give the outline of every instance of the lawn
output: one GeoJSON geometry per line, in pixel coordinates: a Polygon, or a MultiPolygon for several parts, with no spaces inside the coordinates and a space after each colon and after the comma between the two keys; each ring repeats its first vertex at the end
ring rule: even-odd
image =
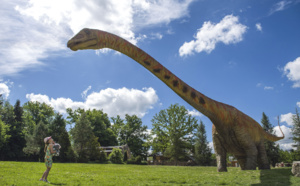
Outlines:
{"type": "MultiPolygon", "coordinates": [[[[228,172],[218,173],[215,167],[193,167],[171,166],[154,166],[126,165],[104,164],[91,164],[69,163],[54,163],[49,175],[48,180],[54,185],[139,185],[231,185],[300,185],[300,178],[293,177],[291,173],[291,168],[283,168],[261,171],[257,170],[253,171],[242,171],[238,168],[229,167],[228,172]]],[[[38,181],[45,169],[45,165],[43,163],[31,162],[6,162],[0,161],[0,185],[48,185],[44,182],[38,181]]]]}

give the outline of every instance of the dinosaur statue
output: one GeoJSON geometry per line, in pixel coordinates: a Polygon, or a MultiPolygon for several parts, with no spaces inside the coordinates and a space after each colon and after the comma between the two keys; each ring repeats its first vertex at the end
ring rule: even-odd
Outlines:
{"type": "Polygon", "coordinates": [[[263,140],[276,141],[284,138],[284,134],[281,130],[282,137],[275,136],[264,131],[260,124],[250,117],[242,112],[231,106],[214,100],[195,90],[172,73],[153,58],[142,50],[129,42],[116,35],[106,32],[98,30],[85,28],[72,38],[68,42],[67,46],[74,51],[88,49],[96,49],[109,48],[120,52],[128,56],[136,61],[147,69],[161,80],[183,99],[192,106],[211,120],[213,124],[212,132],[214,147],[216,153],[218,170],[220,172],[227,171],[226,160],[226,154],[231,153],[237,158],[242,170],[255,170],[258,162],[259,169],[270,169],[263,140]]]}

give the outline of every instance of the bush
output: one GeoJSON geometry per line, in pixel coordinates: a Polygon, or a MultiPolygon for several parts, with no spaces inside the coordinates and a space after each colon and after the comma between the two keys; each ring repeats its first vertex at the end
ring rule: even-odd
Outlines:
{"type": "Polygon", "coordinates": [[[127,160],[127,164],[136,164],[136,162],[135,157],[132,156],[131,158],[127,160]]]}
{"type": "Polygon", "coordinates": [[[122,150],[120,149],[113,148],[113,150],[111,154],[109,156],[109,160],[113,163],[118,164],[122,164],[123,162],[123,157],[122,150]]]}
{"type": "Polygon", "coordinates": [[[106,163],[108,161],[107,156],[103,149],[101,147],[100,152],[99,162],[102,163],[106,163]]]}
{"type": "Polygon", "coordinates": [[[132,157],[132,158],[127,160],[127,164],[134,164],[143,165],[147,165],[148,164],[147,161],[142,161],[142,157],[140,156],[136,156],[138,157],[132,157]]]}

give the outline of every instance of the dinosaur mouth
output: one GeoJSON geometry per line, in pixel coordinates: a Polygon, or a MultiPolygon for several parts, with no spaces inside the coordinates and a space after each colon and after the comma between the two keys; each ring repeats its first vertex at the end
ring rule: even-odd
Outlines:
{"type": "Polygon", "coordinates": [[[94,39],[90,39],[92,40],[82,41],[84,42],[80,41],[71,41],[73,40],[68,41],[67,46],[69,48],[74,51],[76,51],[82,49],[95,48],[97,45],[97,41],[94,39]]]}

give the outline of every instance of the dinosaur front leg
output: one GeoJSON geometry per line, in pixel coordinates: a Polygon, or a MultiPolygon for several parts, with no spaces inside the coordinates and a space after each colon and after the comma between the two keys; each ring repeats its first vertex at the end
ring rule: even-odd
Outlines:
{"type": "Polygon", "coordinates": [[[265,145],[263,139],[259,144],[258,147],[258,165],[260,170],[265,169],[270,169],[270,165],[268,160],[265,148],[265,145]]]}
{"type": "Polygon", "coordinates": [[[216,155],[217,164],[218,172],[227,172],[226,157],[227,152],[222,143],[221,137],[219,135],[216,131],[214,125],[213,126],[213,140],[214,148],[216,155]]]}

